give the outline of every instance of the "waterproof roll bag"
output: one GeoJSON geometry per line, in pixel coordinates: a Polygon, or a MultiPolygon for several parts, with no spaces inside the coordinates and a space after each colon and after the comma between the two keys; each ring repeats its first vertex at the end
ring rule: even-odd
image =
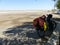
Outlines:
{"type": "Polygon", "coordinates": [[[47,29],[47,25],[45,21],[44,23],[44,31],[48,30],[47,29]]]}

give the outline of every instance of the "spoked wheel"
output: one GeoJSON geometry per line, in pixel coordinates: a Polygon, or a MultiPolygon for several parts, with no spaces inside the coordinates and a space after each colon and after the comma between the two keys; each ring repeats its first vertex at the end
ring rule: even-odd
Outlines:
{"type": "Polygon", "coordinates": [[[57,24],[54,20],[52,23],[53,23],[53,29],[54,31],[57,26],[57,24]]]}
{"type": "Polygon", "coordinates": [[[51,37],[51,36],[57,25],[58,24],[54,21],[52,22],[53,24],[53,29],[49,28],[51,29],[48,28],[45,33],[45,36],[51,37]]]}

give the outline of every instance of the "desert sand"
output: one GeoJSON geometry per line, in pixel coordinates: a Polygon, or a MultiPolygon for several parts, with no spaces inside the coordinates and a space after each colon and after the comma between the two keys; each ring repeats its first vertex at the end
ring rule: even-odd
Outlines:
{"type": "Polygon", "coordinates": [[[17,40],[20,39],[21,41],[20,43],[22,43],[23,42],[23,45],[25,44],[25,42],[28,42],[26,43],[28,45],[30,44],[30,45],[40,45],[40,44],[44,44],[47,45],[47,44],[55,45],[57,41],[59,41],[59,30],[60,30],[60,21],[59,20],[60,20],[60,15],[57,14],[53,14],[53,18],[59,19],[59,20],[56,20],[57,23],[58,23],[56,29],[54,31],[51,37],[49,38],[49,40],[46,42],[45,43],[41,42],[41,39],[40,38],[39,39],[34,28],[33,28],[33,26],[32,26],[32,21],[33,21],[33,19],[34,19],[44,14],[48,14],[52,12],[47,12],[47,11],[0,11],[0,38],[7,38],[7,39],[11,39],[12,40],[13,38],[17,38],[17,40]],[[14,32],[11,33],[7,33],[7,34],[4,33],[5,31],[8,31],[8,30],[13,30],[14,32]],[[24,41],[26,41],[24,42],[24,41]],[[32,42],[31,42],[32,41],[32,42]],[[29,42],[29,43],[28,43],[29,42]]]}

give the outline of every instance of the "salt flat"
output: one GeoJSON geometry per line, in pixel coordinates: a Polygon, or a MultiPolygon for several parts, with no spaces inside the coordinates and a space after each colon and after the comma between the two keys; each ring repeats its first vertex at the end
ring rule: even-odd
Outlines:
{"type": "MultiPolygon", "coordinates": [[[[4,11],[4,12],[2,11],[2,12],[0,11],[0,36],[1,38],[6,38],[7,36],[6,36],[3,34],[4,31],[7,31],[8,29],[11,28],[11,31],[13,28],[16,28],[14,30],[18,29],[17,30],[25,30],[23,32],[20,32],[23,33],[20,36],[23,34],[26,33],[30,31],[31,32],[31,31],[34,32],[34,28],[30,25],[30,22],[32,24],[33,19],[35,19],[36,17],[38,17],[44,14],[47,14],[52,12],[47,12],[47,11],[45,12],[45,11],[4,11]],[[19,26],[20,26],[20,27],[19,26]],[[30,27],[31,26],[31,27],[30,27]],[[19,28],[18,27],[19,27],[19,28]]],[[[60,30],[59,26],[60,26],[59,22],[57,28],[55,30],[58,30],[57,32],[58,32],[58,34],[55,31],[56,35],[59,35],[59,32],[58,31],[60,30]]],[[[57,14],[53,14],[53,16],[54,18],[60,18],[60,15],[57,15],[57,14]]],[[[36,35],[34,35],[31,37],[31,40],[36,40],[36,41],[41,39],[34,39],[32,37],[36,35]]],[[[53,36],[50,38],[50,40],[49,40],[52,45],[53,43],[51,43],[51,39],[53,39],[53,36]]],[[[12,37],[18,37],[16,35],[12,37]]],[[[53,40],[57,40],[57,38],[53,40]]],[[[38,41],[38,44],[39,44],[39,41],[38,41]]],[[[26,39],[27,37],[25,37],[26,39]]],[[[28,38],[30,38],[29,36],[28,38]]],[[[24,37],[21,37],[24,38],[24,37]]],[[[60,21],[59,21],[60,22],[60,21]]],[[[29,34],[29,33],[28,34],[29,34]]],[[[27,35],[27,34],[26,34],[27,35]]],[[[58,37],[58,36],[57,36],[58,37]]],[[[19,37],[20,38],[20,37],[19,37]]],[[[24,40],[24,39],[23,40],[24,40]]]]}

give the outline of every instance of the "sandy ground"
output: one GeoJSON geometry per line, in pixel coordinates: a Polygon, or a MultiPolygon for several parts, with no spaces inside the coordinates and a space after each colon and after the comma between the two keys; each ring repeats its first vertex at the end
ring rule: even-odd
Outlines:
{"type": "MultiPolygon", "coordinates": [[[[18,12],[14,12],[10,11],[9,13],[5,12],[6,13],[1,13],[1,10],[0,12],[0,38],[9,38],[10,39],[11,38],[15,38],[13,37],[18,38],[20,38],[22,41],[27,40],[29,43],[29,40],[34,42],[34,39],[36,41],[36,45],[40,45],[40,38],[39,40],[38,36],[35,36],[38,34],[35,34],[35,30],[32,26],[32,22],[34,18],[35,20],[35,18],[40,16],[44,14],[48,14],[48,12],[41,13],[43,12],[41,11],[42,12],[37,11],[33,12],[35,11],[31,12],[33,11],[27,12],[22,12],[24,11],[20,12],[16,11],[18,12]],[[8,30],[15,30],[16,32],[16,34],[12,35],[9,34],[9,36],[8,34],[4,34],[2,33],[8,30]],[[23,30],[21,31],[19,32],[19,30],[23,30]],[[8,35],[8,37],[6,36],[7,35],[8,35]],[[18,31],[16,31],[17,29],[18,31]],[[20,35],[20,36],[19,37],[19,35],[20,35]],[[34,36],[31,36],[32,35],[34,36]]],[[[44,45],[48,45],[48,44],[52,45],[56,45],[57,40],[59,40],[59,35],[60,25],[60,21],[58,21],[56,20],[58,24],[57,23],[57,28],[55,30],[52,35],[46,43],[44,43],[44,45]]],[[[57,18],[60,19],[60,15],[54,14],[53,13],[53,17],[57,19],[57,18]]]]}

